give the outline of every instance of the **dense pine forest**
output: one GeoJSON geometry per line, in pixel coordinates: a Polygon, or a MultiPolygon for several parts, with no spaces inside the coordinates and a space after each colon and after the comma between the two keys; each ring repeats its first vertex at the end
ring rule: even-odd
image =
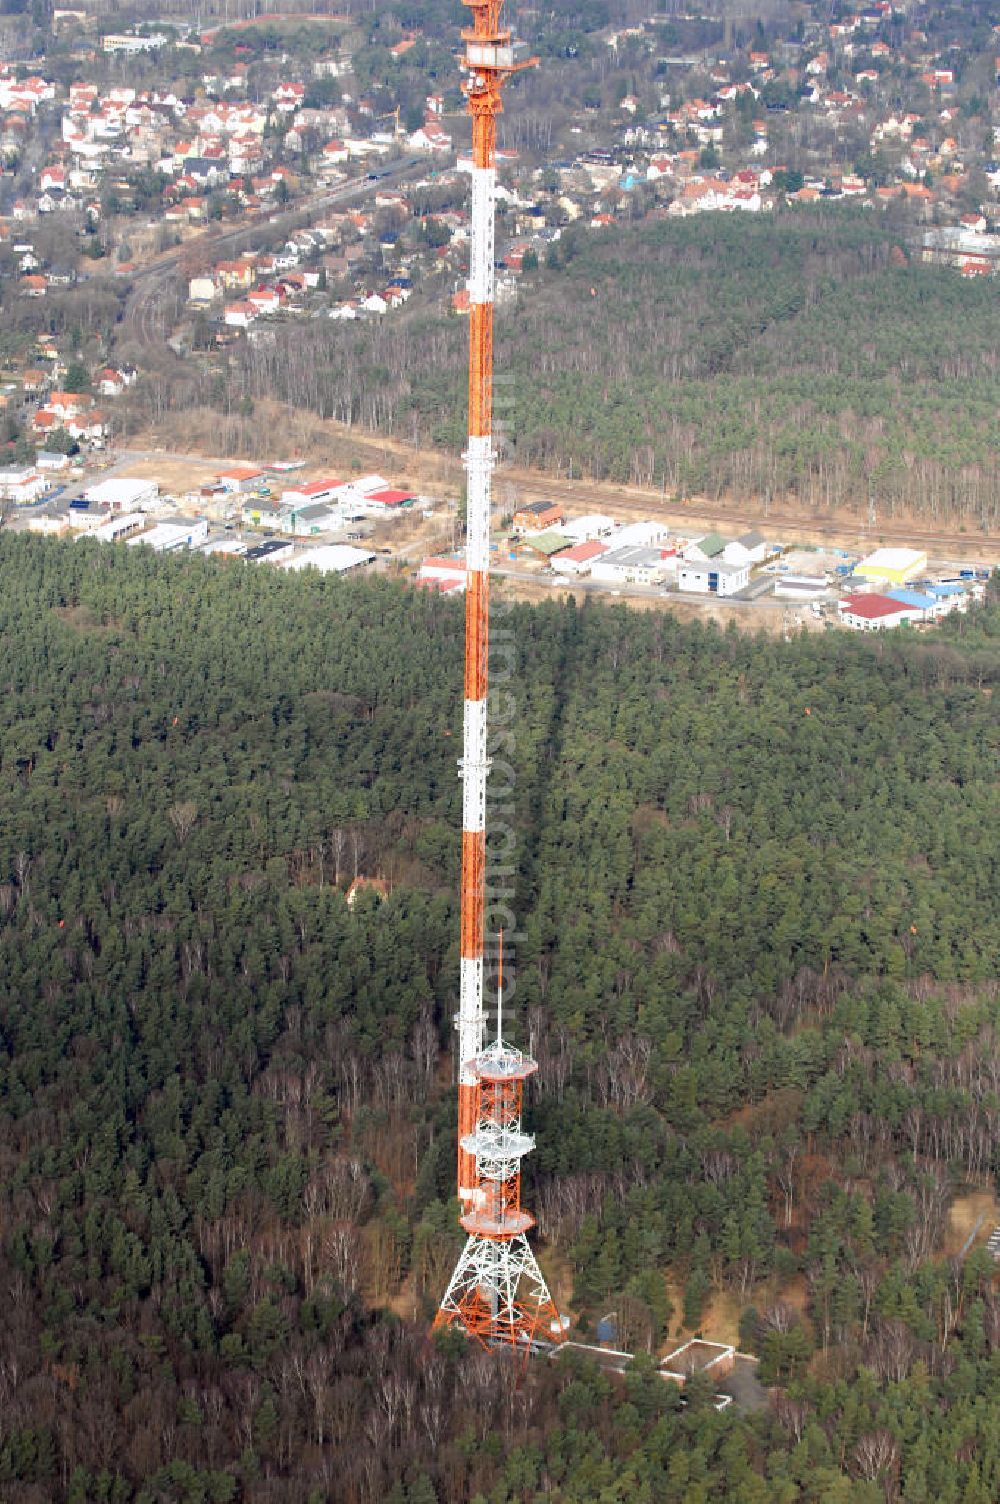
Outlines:
{"type": "MultiPolygon", "coordinates": [[[[574,224],[551,247],[546,264],[522,276],[517,297],[497,308],[504,437],[511,458],[555,473],[656,485],[671,495],[749,496],[764,505],[796,499],[813,511],[877,504],[881,516],[911,510],[932,521],[995,528],[1000,510],[996,413],[1000,395],[1000,308],[993,285],[920,263],[921,226],[857,210],[827,207],[768,216],[714,214],[596,231],[574,224]]],[[[230,407],[274,394],[327,416],[455,450],[461,447],[467,330],[458,317],[443,328],[438,307],[416,297],[406,314],[378,324],[313,324],[246,347],[227,387],[230,407]]],[[[193,377],[185,402],[219,401],[219,389],[193,377]]]]}
{"type": "Polygon", "coordinates": [[[0,862],[0,1495],[18,1504],[230,1501],[458,1504],[515,1501],[782,1504],[988,1504],[1000,1494],[1000,1301],[988,1256],[944,1257],[942,1231],[955,1195],[995,1183],[1000,1112],[1000,720],[1000,606],[992,604],[931,636],[872,641],[835,633],[775,643],[586,602],[498,612],[498,803],[518,839],[504,854],[517,921],[512,1029],[542,1065],[527,1113],[539,1146],[529,1162],[542,1261],[583,1335],[611,1308],[638,1360],[621,1381],[584,1362],[534,1362],[526,1373],[428,1328],[456,1251],[451,1020],[456,1006],[461,609],[384,580],[341,581],[100,546],[1,537],[0,862]],[[773,1399],[761,1413],[715,1413],[697,1382],[684,1409],[645,1356],[700,1326],[720,1293],[733,1301],[773,1399]],[[390,897],[344,902],[356,874],[386,878],[390,897]]]}

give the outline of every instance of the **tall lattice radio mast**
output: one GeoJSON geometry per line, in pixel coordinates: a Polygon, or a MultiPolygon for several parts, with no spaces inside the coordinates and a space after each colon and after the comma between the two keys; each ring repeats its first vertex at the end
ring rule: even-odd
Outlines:
{"type": "Polygon", "coordinates": [[[534,1219],[520,1207],[520,1162],[534,1142],[520,1130],[523,1082],[537,1067],[533,1061],[504,1043],[500,1030],[502,979],[498,985],[498,1037],[485,1049],[484,992],[488,650],[488,580],[492,466],[494,250],[496,119],[501,109],[501,89],[512,74],[536,61],[515,63],[511,34],[500,26],[501,0],[463,0],[472,10],[473,27],[463,30],[465,87],[472,124],[471,249],[469,286],[469,417],[465,465],[467,473],[467,578],[464,675],[463,816],[462,844],[457,1183],[467,1241],[439,1310],[435,1325],[455,1323],[486,1344],[528,1342],[539,1329],[559,1325],[556,1310],[526,1235],[534,1219]]]}

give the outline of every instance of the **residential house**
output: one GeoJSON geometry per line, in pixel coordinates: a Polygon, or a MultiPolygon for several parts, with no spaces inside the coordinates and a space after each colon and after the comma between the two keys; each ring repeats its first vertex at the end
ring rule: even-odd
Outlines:
{"type": "Polygon", "coordinates": [[[214,271],[215,280],[225,289],[243,289],[248,290],[253,286],[255,278],[254,260],[243,258],[237,261],[222,261],[217,264],[214,271]]]}
{"type": "Polygon", "coordinates": [[[287,82],[279,84],[273,93],[272,97],[278,111],[285,114],[293,113],[300,108],[304,101],[305,93],[305,85],[300,82],[287,82]]]}
{"type": "Polygon", "coordinates": [[[442,154],[450,152],[453,146],[452,138],[434,124],[428,123],[410,134],[408,144],[411,149],[428,152],[434,154],[442,154]]]}
{"type": "Polygon", "coordinates": [[[63,419],[81,414],[93,405],[93,399],[89,394],[55,391],[50,394],[46,405],[50,411],[63,419]]]}
{"type": "Polygon", "coordinates": [[[65,420],[65,427],[70,436],[79,442],[88,442],[98,447],[102,447],[102,442],[106,434],[107,423],[106,414],[96,409],[92,409],[79,415],[71,416],[65,420]]]}
{"type": "Polygon", "coordinates": [[[97,374],[96,383],[98,391],[102,396],[111,397],[120,396],[130,387],[134,385],[137,378],[137,371],[132,367],[105,367],[97,374]]]}
{"type": "Polygon", "coordinates": [[[358,876],[351,882],[346,895],[346,902],[349,909],[353,908],[358,899],[366,892],[374,894],[378,901],[382,901],[389,896],[391,890],[387,881],[378,877],[358,876]]]}
{"type": "Polygon", "coordinates": [[[246,300],[225,304],[223,316],[225,325],[229,327],[246,330],[257,316],[256,311],[252,304],[246,300]]]}
{"type": "Polygon", "coordinates": [[[266,315],[278,312],[281,307],[281,296],[277,288],[262,288],[248,293],[245,301],[249,304],[258,315],[266,315]]]}

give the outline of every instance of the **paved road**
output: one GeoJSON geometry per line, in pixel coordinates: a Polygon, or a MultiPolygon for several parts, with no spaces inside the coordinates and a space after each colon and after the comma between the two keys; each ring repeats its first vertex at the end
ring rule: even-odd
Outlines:
{"type": "Polygon", "coordinates": [[[490,570],[492,578],[506,578],[518,583],[529,583],[543,587],[547,585],[554,589],[568,589],[578,596],[591,594],[603,597],[655,600],[674,599],[695,603],[720,603],[738,608],[794,609],[795,603],[776,599],[770,594],[762,595],[760,590],[748,595],[720,596],[713,594],[700,595],[638,584],[623,583],[616,585],[586,578],[567,579],[560,577],[543,575],[527,570],[494,566],[490,570]]]}
{"type": "Polygon", "coordinates": [[[719,1393],[728,1395],[732,1398],[735,1408],[744,1413],[752,1413],[766,1409],[770,1402],[769,1392],[758,1380],[758,1365],[756,1361],[745,1356],[737,1355],[733,1369],[729,1375],[718,1384],[719,1393]]]}

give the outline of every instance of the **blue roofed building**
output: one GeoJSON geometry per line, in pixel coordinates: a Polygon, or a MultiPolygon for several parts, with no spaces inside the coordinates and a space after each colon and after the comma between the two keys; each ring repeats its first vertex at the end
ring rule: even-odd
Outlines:
{"type": "Polygon", "coordinates": [[[933,596],[924,592],[902,587],[897,587],[883,592],[887,598],[895,601],[906,608],[910,621],[931,621],[941,612],[938,600],[933,596]]]}
{"type": "Polygon", "coordinates": [[[955,611],[967,611],[969,600],[969,595],[965,586],[957,581],[946,581],[939,583],[932,584],[927,587],[927,593],[935,598],[938,604],[938,615],[943,615],[955,611]]]}

